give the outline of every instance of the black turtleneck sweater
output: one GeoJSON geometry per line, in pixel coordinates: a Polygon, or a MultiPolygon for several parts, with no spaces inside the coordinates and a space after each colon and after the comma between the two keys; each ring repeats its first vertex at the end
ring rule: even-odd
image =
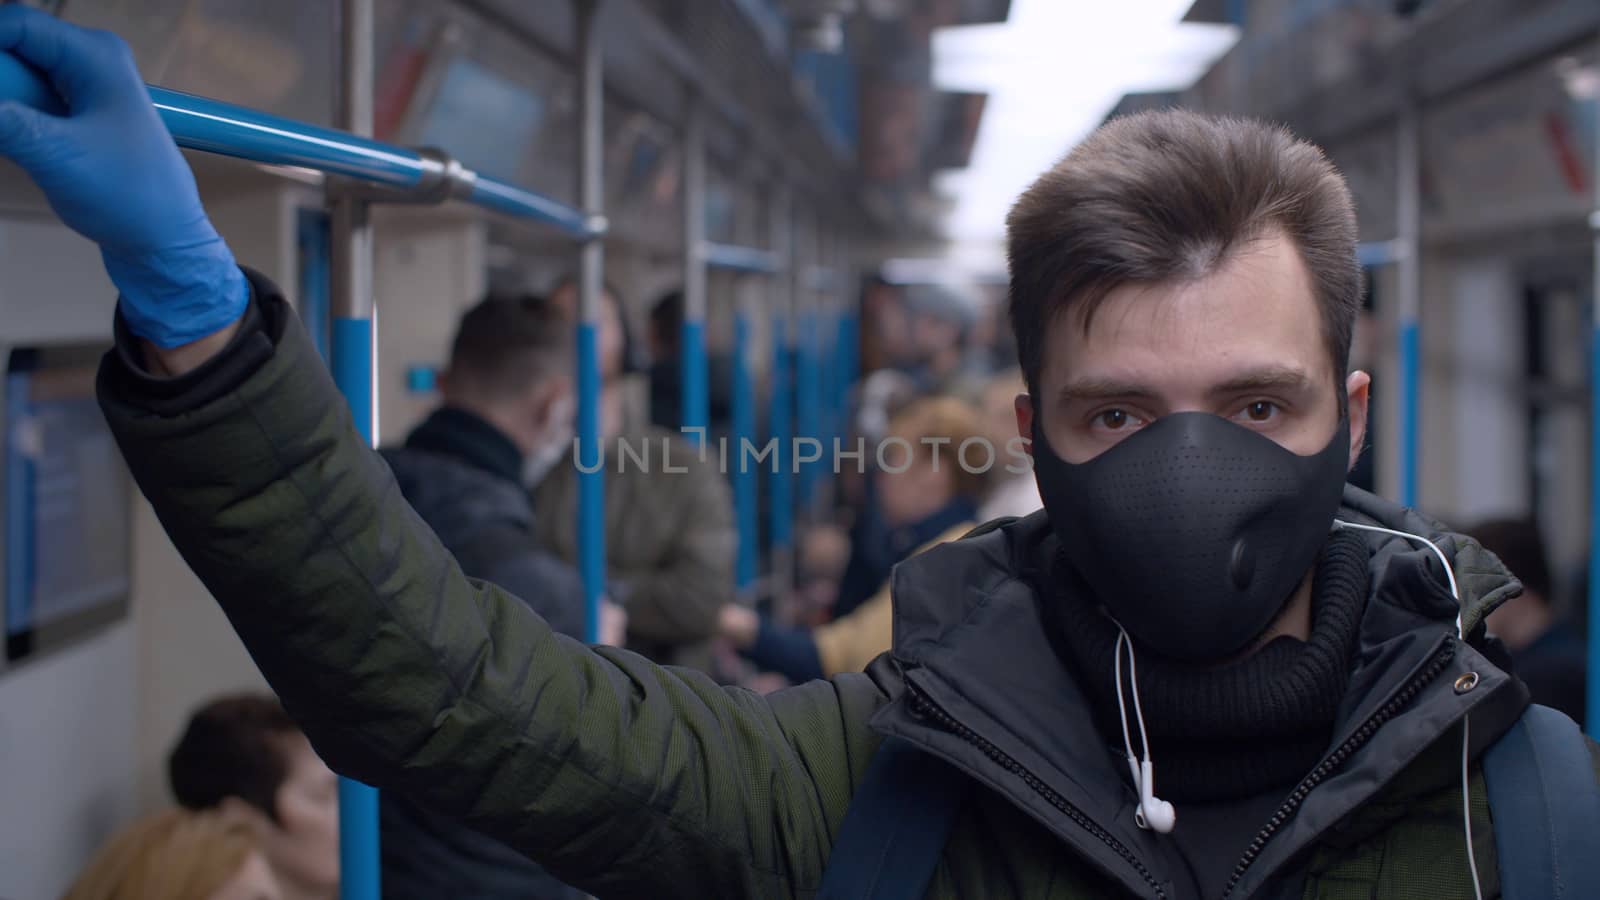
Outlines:
{"type": "MultiPolygon", "coordinates": [[[[1335,532],[1324,547],[1313,576],[1311,633],[1306,641],[1284,635],[1245,658],[1220,667],[1195,667],[1146,652],[1137,653],[1138,691],[1150,736],[1156,796],[1174,803],[1178,823],[1170,836],[1207,897],[1219,894],[1246,847],[1298,781],[1315,767],[1331,743],[1338,708],[1343,698],[1368,590],[1368,561],[1365,543],[1353,533],[1335,532]]],[[[1119,763],[1125,755],[1114,680],[1117,628],[1092,599],[1085,585],[1059,558],[1054,568],[1058,603],[1049,605],[1063,656],[1074,667],[1094,708],[1096,726],[1119,763]]],[[[1137,756],[1142,750],[1129,694],[1129,729],[1137,756]]]]}

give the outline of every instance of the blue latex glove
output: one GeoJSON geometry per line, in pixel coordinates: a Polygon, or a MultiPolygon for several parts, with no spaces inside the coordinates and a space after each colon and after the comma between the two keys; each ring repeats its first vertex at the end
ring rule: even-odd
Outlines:
{"type": "Polygon", "coordinates": [[[15,161],[39,185],[62,222],[99,245],[107,272],[121,293],[120,308],[132,332],[164,348],[181,346],[221,330],[242,316],[249,298],[248,283],[202,208],[193,175],[149,98],[127,45],[113,34],[79,28],[27,6],[0,5],[0,48],[44,74],[58,95],[55,114],[35,108],[44,98],[17,88],[19,72],[13,58],[0,68],[0,82],[14,85],[0,100],[0,154],[15,161]]]}

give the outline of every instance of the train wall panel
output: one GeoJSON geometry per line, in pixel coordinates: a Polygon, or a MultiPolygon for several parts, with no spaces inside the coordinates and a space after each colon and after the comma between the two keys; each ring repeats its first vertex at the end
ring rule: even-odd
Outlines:
{"type": "Polygon", "coordinates": [[[438,210],[383,209],[375,218],[374,285],[378,308],[379,435],[381,443],[397,443],[438,404],[437,392],[408,389],[407,373],[415,368],[444,369],[459,315],[484,296],[487,280],[485,261],[486,227],[473,217],[448,215],[438,210]]]}
{"type": "MultiPolygon", "coordinates": [[[[131,751],[137,739],[138,680],[135,626],[126,618],[80,643],[0,674],[0,840],[0,895],[11,900],[47,900],[58,895],[89,855],[137,806],[137,759],[131,751]]],[[[114,291],[103,273],[97,249],[49,217],[37,192],[18,184],[14,168],[0,171],[0,189],[6,208],[0,221],[0,271],[7,273],[0,292],[0,340],[5,345],[109,341],[114,291]]]]}
{"type": "Polygon", "coordinates": [[[0,677],[0,817],[0,896],[12,900],[52,900],[60,895],[95,850],[137,811],[136,760],[131,750],[138,734],[135,627],[124,621],[77,645],[0,677]]]}

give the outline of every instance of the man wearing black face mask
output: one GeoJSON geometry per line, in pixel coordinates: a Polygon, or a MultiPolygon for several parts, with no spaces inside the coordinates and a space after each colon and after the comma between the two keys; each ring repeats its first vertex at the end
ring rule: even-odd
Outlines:
{"type": "Polygon", "coordinates": [[[27,9],[0,6],[0,42],[65,85],[70,115],[42,121],[0,106],[0,153],[22,164],[68,223],[101,243],[119,290],[118,345],[101,370],[101,403],[140,486],[318,752],[335,769],[461,817],[595,895],[708,897],[1413,898],[1600,896],[1600,792],[1590,748],[1572,726],[1527,708],[1527,691],[1486,656],[1483,618],[1518,587],[1486,552],[1414,514],[1339,484],[1364,428],[1367,377],[1343,371],[1359,286],[1350,194],[1318,151],[1269,126],[1172,112],[1143,113],[1103,127],[1021,197],[1008,222],[1012,318],[1030,394],[1016,404],[1022,433],[1034,435],[1044,512],[927,551],[894,571],[894,648],[867,670],[761,697],[629,654],[566,640],[504,589],[465,578],[435,536],[404,507],[387,467],[364,445],[285,301],[266,279],[240,271],[204,224],[194,187],[122,48],[27,9]],[[136,193],[97,189],[137,157],[136,193]]]}

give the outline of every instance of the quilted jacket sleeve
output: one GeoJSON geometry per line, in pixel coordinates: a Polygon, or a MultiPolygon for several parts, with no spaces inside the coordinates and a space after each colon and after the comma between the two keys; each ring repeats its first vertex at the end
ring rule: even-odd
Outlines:
{"type": "Polygon", "coordinates": [[[342,773],[458,816],[543,863],[562,879],[599,895],[782,897],[813,892],[852,790],[877,742],[864,723],[885,692],[865,675],[812,684],[767,697],[725,689],[694,673],[662,668],[621,650],[593,650],[552,631],[528,606],[493,585],[469,580],[403,499],[388,468],[354,431],[345,405],[284,301],[266,281],[253,275],[255,328],[181,389],[145,374],[126,330],[100,371],[101,403],[132,471],[179,550],[214,595],[258,665],[329,764],[342,773]]]}

